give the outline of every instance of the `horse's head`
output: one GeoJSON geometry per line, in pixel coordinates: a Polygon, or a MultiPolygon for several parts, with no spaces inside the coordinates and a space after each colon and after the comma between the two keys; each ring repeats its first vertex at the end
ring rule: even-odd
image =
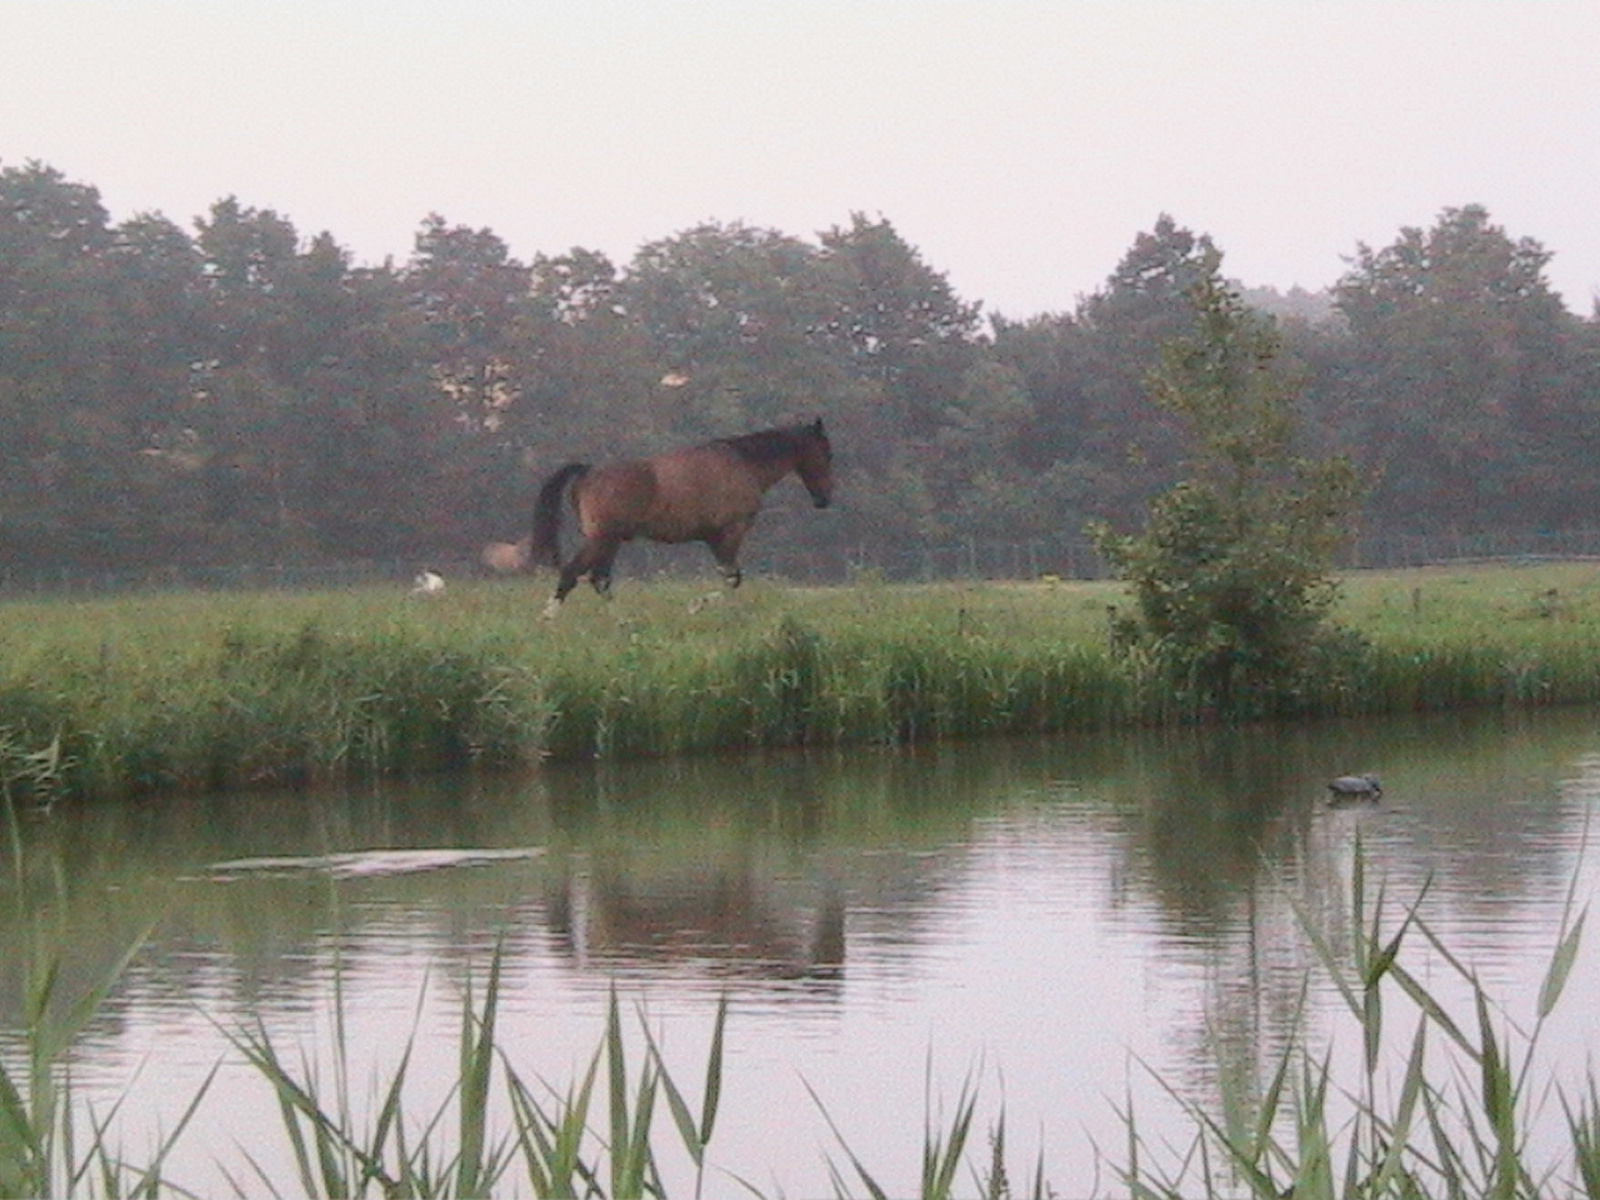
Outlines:
{"type": "Polygon", "coordinates": [[[795,431],[797,451],[795,461],[796,473],[810,494],[816,508],[824,508],[830,504],[834,485],[831,446],[822,421],[819,417],[814,423],[797,427],[795,431]]]}

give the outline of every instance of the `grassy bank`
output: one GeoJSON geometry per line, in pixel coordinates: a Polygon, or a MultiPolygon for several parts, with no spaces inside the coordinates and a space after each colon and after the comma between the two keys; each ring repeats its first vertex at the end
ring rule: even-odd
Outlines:
{"type": "MultiPolygon", "coordinates": [[[[399,587],[319,593],[178,594],[97,600],[8,601],[0,605],[0,779],[16,794],[47,786],[59,795],[95,797],[534,763],[543,759],[648,756],[802,744],[890,743],[1207,719],[1138,665],[1109,654],[1105,613],[1122,595],[1115,584],[1043,582],[799,589],[754,582],[735,595],[706,602],[706,584],[626,582],[610,605],[577,593],[554,623],[538,621],[545,581],[453,583],[440,595],[416,596],[399,587]]],[[[1302,698],[1307,716],[1600,701],[1600,566],[1584,563],[1353,574],[1337,615],[1367,643],[1349,671],[1302,698]]]]}

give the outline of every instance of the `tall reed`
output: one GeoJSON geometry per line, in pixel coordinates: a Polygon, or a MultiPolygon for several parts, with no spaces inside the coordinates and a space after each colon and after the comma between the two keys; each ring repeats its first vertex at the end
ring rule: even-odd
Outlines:
{"type": "Polygon", "coordinates": [[[1423,915],[1425,890],[1392,920],[1382,888],[1370,898],[1358,838],[1352,872],[1349,951],[1343,953],[1302,909],[1298,919],[1355,1027],[1363,1051],[1354,1079],[1335,1072],[1331,1051],[1314,1049],[1304,1024],[1282,1052],[1265,1088],[1257,1095],[1225,1079],[1214,1105],[1191,1098],[1152,1072],[1155,1083],[1174,1097],[1193,1122],[1193,1140],[1176,1148],[1152,1144],[1141,1131],[1131,1099],[1123,1111],[1128,1146],[1117,1172],[1133,1197],[1154,1198],[1251,1196],[1266,1200],[1366,1200],[1381,1197],[1466,1197],[1511,1200],[1558,1195],[1597,1195],[1600,1115],[1591,1069],[1587,1090],[1573,1098],[1560,1082],[1535,1077],[1541,1035],[1563,992],[1581,944],[1587,910],[1577,908],[1571,891],[1528,1032],[1503,1016],[1473,970],[1445,945],[1423,915]],[[1471,1012],[1455,1014],[1405,963],[1405,947],[1418,941],[1469,991],[1471,1012]],[[1568,1134],[1567,1148],[1553,1161],[1541,1161],[1530,1141],[1542,1099],[1553,1087],[1560,1097],[1568,1134]],[[1396,988],[1418,1012],[1396,1084],[1383,1055],[1389,999],[1396,988]]]}
{"type": "MultiPolygon", "coordinates": [[[[630,1054],[615,990],[609,998],[604,1035],[583,1076],[565,1091],[524,1080],[495,1039],[504,952],[498,947],[491,958],[481,1005],[474,998],[470,981],[462,1003],[457,1077],[442,1105],[419,1116],[408,1107],[415,1033],[402,1050],[373,1115],[361,1118],[352,1101],[350,1054],[342,1001],[337,996],[331,1084],[322,1082],[317,1062],[287,1059],[261,1025],[234,1035],[234,1044],[247,1062],[273,1087],[297,1170],[291,1194],[309,1197],[483,1197],[511,1191],[520,1179],[535,1197],[627,1199],[666,1194],[657,1157],[657,1110],[663,1096],[676,1134],[696,1169],[694,1195],[700,1196],[720,1099],[727,1001],[719,1004],[708,1054],[702,1103],[697,1115],[667,1069],[662,1051],[641,1015],[644,1052],[637,1061],[630,1054]],[[509,1127],[494,1118],[492,1100],[502,1090],[510,1113],[509,1127]],[[596,1089],[604,1079],[605,1124],[597,1129],[596,1089]]],[[[281,1196],[283,1184],[252,1158],[256,1188],[233,1181],[241,1195],[263,1189],[281,1196]]]]}
{"type": "Polygon", "coordinates": [[[209,1088],[209,1079],[198,1089],[175,1125],[145,1162],[133,1163],[123,1158],[112,1137],[120,1111],[120,1100],[101,1113],[78,1097],[66,1053],[75,1035],[105,1000],[111,980],[73,1004],[65,1021],[52,1017],[58,976],[52,964],[28,972],[21,1054],[0,1053],[0,1197],[34,1198],[63,1196],[154,1197],[171,1187],[163,1175],[166,1156],[195,1116],[209,1088]]]}
{"type": "Polygon", "coordinates": [[[100,1113],[75,1091],[68,1054],[77,1036],[101,1007],[126,966],[142,947],[144,938],[136,939],[102,980],[75,999],[62,995],[58,962],[51,951],[55,941],[31,905],[19,826],[17,789],[22,785],[30,798],[51,795],[61,763],[55,744],[41,752],[21,753],[7,746],[6,736],[0,730],[0,804],[4,811],[12,873],[11,889],[24,935],[5,949],[12,964],[21,966],[22,992],[21,1034],[17,1041],[0,1041],[0,1197],[104,1196],[109,1197],[147,1197],[159,1195],[167,1186],[163,1173],[165,1159],[198,1110],[211,1082],[208,1076],[148,1161],[136,1164],[123,1159],[111,1136],[122,1102],[100,1113]]]}

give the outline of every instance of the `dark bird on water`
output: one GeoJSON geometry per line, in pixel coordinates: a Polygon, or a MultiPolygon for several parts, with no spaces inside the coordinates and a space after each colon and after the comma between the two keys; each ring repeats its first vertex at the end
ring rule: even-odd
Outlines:
{"type": "Polygon", "coordinates": [[[1377,776],[1369,774],[1336,777],[1328,782],[1327,786],[1331,794],[1331,802],[1362,799],[1376,800],[1382,796],[1382,787],[1377,776]]]}

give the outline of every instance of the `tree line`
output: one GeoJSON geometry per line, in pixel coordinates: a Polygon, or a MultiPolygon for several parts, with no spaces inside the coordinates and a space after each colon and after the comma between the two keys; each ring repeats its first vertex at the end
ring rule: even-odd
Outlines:
{"type": "MultiPolygon", "coordinates": [[[[641,246],[626,265],[581,247],[520,262],[496,234],[427,217],[406,262],[359,265],[330,232],[304,238],[287,216],[225,197],[187,228],[151,212],[113,224],[95,188],[36,162],[0,168],[0,563],[121,567],[471,558],[483,544],[525,535],[537,480],[560,463],[638,453],[823,415],[835,443],[841,502],[825,515],[779,501],[763,517],[757,541],[803,548],[849,543],[871,554],[954,540],[1051,540],[1080,534],[1089,523],[1132,529],[1192,454],[1185,425],[1152,400],[1149,383],[1165,345],[1195,330],[1195,286],[1217,275],[1223,256],[1212,240],[1164,215],[1137,238],[1100,288],[1067,311],[1019,319],[982,313],[884,219],[857,214],[810,239],[736,222],[705,224],[641,246]]],[[[1524,533],[1594,525],[1600,424],[1600,315],[1574,317],[1546,283],[1547,251],[1533,239],[1510,237],[1481,206],[1463,205],[1377,249],[1358,245],[1329,294],[1244,293],[1274,317],[1307,454],[1347,456],[1367,480],[1366,532],[1524,533]]]]}

